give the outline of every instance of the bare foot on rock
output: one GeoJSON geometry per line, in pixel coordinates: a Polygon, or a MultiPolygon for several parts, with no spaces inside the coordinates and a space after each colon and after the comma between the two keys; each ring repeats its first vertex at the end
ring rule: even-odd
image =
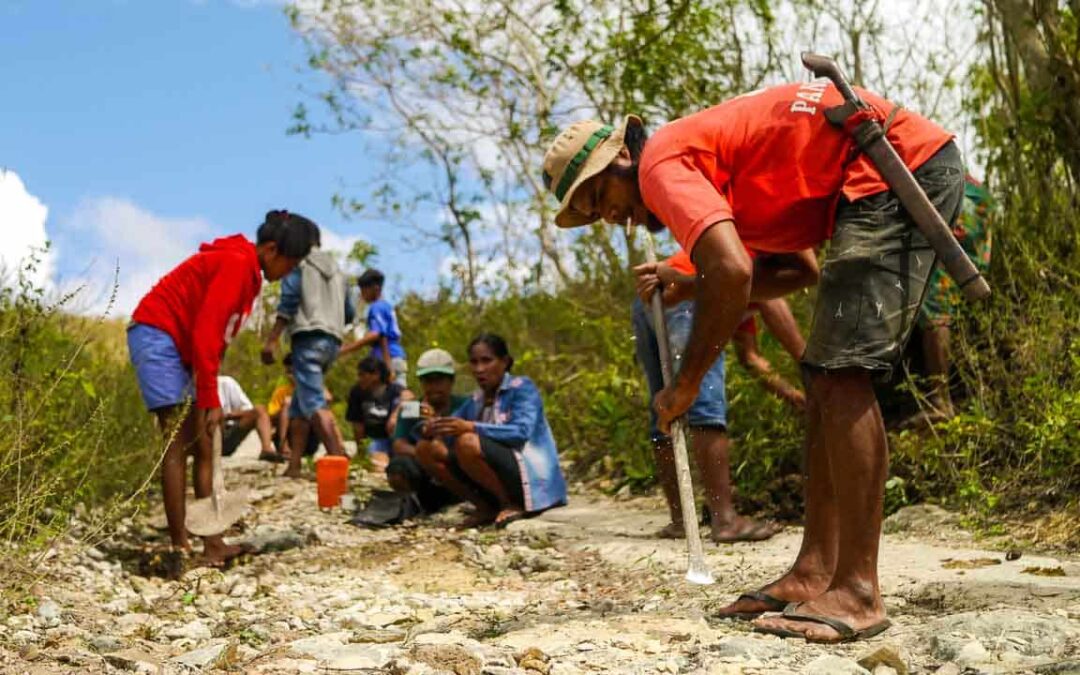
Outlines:
{"type": "Polygon", "coordinates": [[[741,516],[737,516],[727,522],[713,522],[711,526],[711,539],[717,543],[729,543],[749,541],[761,541],[769,539],[781,529],[774,524],[741,516]]]}

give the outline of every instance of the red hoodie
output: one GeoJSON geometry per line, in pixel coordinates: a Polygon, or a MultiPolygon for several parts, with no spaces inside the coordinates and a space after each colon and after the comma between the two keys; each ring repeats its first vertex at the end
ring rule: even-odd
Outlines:
{"type": "Polygon", "coordinates": [[[182,361],[194,374],[197,407],[203,409],[220,407],[217,384],[217,376],[225,348],[245,322],[259,293],[262,277],[255,246],[242,235],[238,234],[202,244],[197,254],[191,256],[159,280],[138,305],[131,318],[134,322],[155,327],[169,334],[178,348],[182,361]]]}

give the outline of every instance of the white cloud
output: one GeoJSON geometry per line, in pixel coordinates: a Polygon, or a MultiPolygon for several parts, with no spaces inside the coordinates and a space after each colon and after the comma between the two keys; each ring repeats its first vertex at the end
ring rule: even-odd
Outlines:
{"type": "MultiPolygon", "coordinates": [[[[48,240],[45,225],[49,210],[43,202],[28,191],[22,180],[15,172],[0,168],[0,229],[4,233],[0,240],[0,284],[10,280],[17,272],[33,250],[43,248],[48,240]]],[[[50,252],[43,257],[30,279],[39,286],[47,286],[50,282],[55,264],[54,255],[50,252]]]]}
{"type": "MultiPolygon", "coordinates": [[[[112,291],[111,282],[114,269],[119,268],[115,300],[111,313],[127,315],[158,279],[196,250],[199,242],[211,235],[212,229],[208,221],[200,217],[168,217],[155,214],[124,198],[106,196],[83,199],[65,221],[65,233],[71,241],[63,252],[68,260],[76,255],[85,262],[86,269],[81,276],[94,281],[86,282],[86,289],[73,304],[79,311],[100,312],[106,308],[112,291]],[[77,242],[78,252],[69,249],[77,242]]],[[[68,288],[84,282],[73,280],[64,285],[68,288]]]]}

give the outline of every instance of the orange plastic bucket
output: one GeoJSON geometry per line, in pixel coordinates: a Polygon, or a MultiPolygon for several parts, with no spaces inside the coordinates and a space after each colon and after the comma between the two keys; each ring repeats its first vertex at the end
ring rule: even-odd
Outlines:
{"type": "Polygon", "coordinates": [[[333,508],[339,505],[340,497],[348,491],[348,478],[349,458],[341,456],[325,456],[315,461],[315,469],[317,485],[318,504],[319,508],[333,508]]]}

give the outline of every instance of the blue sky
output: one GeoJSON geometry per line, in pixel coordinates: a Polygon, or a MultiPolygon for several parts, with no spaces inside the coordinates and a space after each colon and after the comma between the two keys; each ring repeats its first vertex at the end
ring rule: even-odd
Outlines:
{"type": "Polygon", "coordinates": [[[375,171],[372,148],[358,135],[299,137],[286,135],[292,109],[302,100],[319,109],[301,89],[316,90],[321,82],[305,66],[306,54],[301,40],[292,33],[279,3],[227,0],[0,0],[0,74],[5,102],[0,106],[0,166],[17,176],[25,196],[9,173],[0,195],[0,255],[9,268],[21,245],[36,237],[34,198],[48,210],[43,228],[56,247],[47,275],[60,283],[88,278],[106,285],[116,258],[121,268],[121,310],[128,310],[153,280],[193,250],[201,239],[239,231],[251,235],[267,209],[282,207],[313,217],[341,246],[360,236],[379,246],[378,265],[392,277],[391,300],[407,289],[433,285],[437,268],[440,256],[433,250],[406,253],[398,226],[343,218],[330,204],[336,191],[358,194],[375,171]]]}

